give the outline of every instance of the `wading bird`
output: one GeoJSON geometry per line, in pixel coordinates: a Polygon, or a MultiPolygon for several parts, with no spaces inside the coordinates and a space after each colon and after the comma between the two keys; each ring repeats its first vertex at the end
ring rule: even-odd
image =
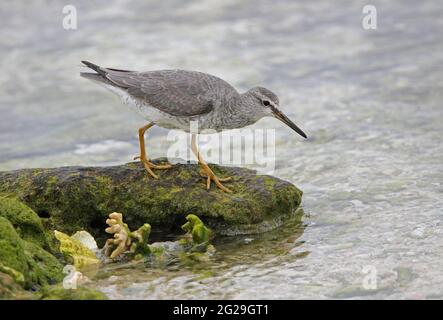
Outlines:
{"type": "Polygon", "coordinates": [[[222,184],[232,178],[220,178],[213,172],[203,158],[198,150],[196,139],[196,135],[203,130],[211,129],[218,132],[222,130],[240,128],[253,124],[263,117],[269,116],[277,118],[306,139],[307,135],[279,110],[279,99],[274,93],[264,87],[255,87],[241,94],[227,82],[215,76],[201,72],[180,70],[164,70],[140,72],[101,67],[86,61],[81,62],[95,72],[82,72],[81,76],[100,83],[120,97],[124,103],[134,107],[137,112],[150,122],[139,130],[140,155],[133,159],[140,159],[148,173],[154,178],[158,178],[153,169],[169,169],[171,164],[157,165],[149,161],[146,151],[144,137],[145,131],[155,125],[170,129],[179,129],[190,133],[190,121],[198,121],[198,133],[191,132],[191,148],[198,160],[201,169],[201,173],[206,179],[207,190],[213,180],[217,187],[226,192],[233,192],[222,184]]]}

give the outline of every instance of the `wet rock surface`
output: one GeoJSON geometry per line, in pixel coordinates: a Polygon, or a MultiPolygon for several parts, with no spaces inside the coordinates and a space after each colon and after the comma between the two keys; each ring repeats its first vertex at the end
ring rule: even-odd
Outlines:
{"type": "MultiPolygon", "coordinates": [[[[225,184],[235,192],[231,194],[225,193],[213,186],[208,192],[205,187],[205,180],[200,176],[198,164],[176,163],[171,169],[155,171],[159,176],[158,180],[148,177],[139,161],[122,165],[106,167],[65,167],[46,169],[27,169],[4,172],[0,172],[0,194],[15,196],[37,213],[47,229],[55,229],[68,233],[84,229],[88,231],[99,240],[105,238],[105,221],[110,212],[117,211],[123,213],[130,228],[135,228],[148,221],[157,230],[171,232],[179,229],[188,214],[196,214],[218,234],[227,235],[257,233],[272,229],[282,224],[292,216],[301,203],[302,191],[290,183],[271,176],[257,175],[255,171],[249,169],[211,165],[215,173],[222,177],[232,175],[233,181],[225,184]]],[[[166,159],[156,159],[153,163],[160,163],[166,159]]],[[[39,223],[34,223],[33,228],[40,228],[39,223]]],[[[38,239],[43,245],[45,239],[38,239]]]]}

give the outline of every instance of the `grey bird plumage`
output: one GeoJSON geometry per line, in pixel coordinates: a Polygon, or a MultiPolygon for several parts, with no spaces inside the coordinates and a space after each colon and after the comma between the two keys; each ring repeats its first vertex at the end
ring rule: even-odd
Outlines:
{"type": "Polygon", "coordinates": [[[82,77],[98,82],[121,97],[122,101],[131,106],[147,120],[165,128],[180,129],[189,132],[191,121],[198,121],[198,132],[209,129],[217,131],[240,128],[254,123],[263,117],[270,116],[278,118],[304,137],[307,136],[279,110],[279,100],[276,94],[263,87],[255,87],[241,94],[227,82],[215,76],[197,71],[175,70],[165,70],[141,72],[102,67],[86,61],[81,61],[88,67],[95,71],[95,73],[81,73],[82,77]]]}

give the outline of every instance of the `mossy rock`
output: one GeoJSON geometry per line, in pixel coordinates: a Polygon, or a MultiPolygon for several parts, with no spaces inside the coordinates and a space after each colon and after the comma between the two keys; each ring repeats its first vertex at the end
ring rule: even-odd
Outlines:
{"type": "MultiPolygon", "coordinates": [[[[28,277],[29,279],[29,283],[33,285],[43,286],[57,283],[63,280],[64,277],[63,272],[63,266],[56,257],[51,254],[35,244],[30,242],[24,241],[25,247],[25,253],[28,259],[28,264],[30,269],[28,277]]],[[[26,280],[26,274],[25,277],[26,280]]]]}
{"type": "Polygon", "coordinates": [[[94,265],[98,265],[99,261],[96,256],[94,252],[85,246],[79,241],[63,233],[58,231],[54,231],[56,237],[60,242],[60,251],[64,256],[66,261],[75,266],[76,269],[81,270],[89,266],[94,265]]]}
{"type": "Polygon", "coordinates": [[[20,237],[12,225],[6,218],[0,217],[0,260],[3,266],[11,269],[24,275],[24,274],[29,272],[28,260],[25,254],[24,241],[20,237]]]}
{"type": "Polygon", "coordinates": [[[4,196],[0,196],[0,217],[3,217],[10,221],[14,228],[22,239],[33,243],[53,253],[57,252],[58,245],[52,233],[46,231],[40,218],[33,210],[15,198],[4,196]]]}
{"type": "MultiPolygon", "coordinates": [[[[66,167],[47,169],[26,169],[0,173],[0,193],[11,194],[17,197],[41,216],[48,218],[48,226],[69,234],[84,229],[100,240],[106,238],[104,231],[106,218],[112,211],[122,212],[130,228],[135,229],[147,222],[156,230],[169,231],[174,230],[178,231],[188,214],[196,214],[217,234],[229,235],[264,232],[279,226],[290,218],[301,203],[302,191],[290,183],[271,176],[257,175],[255,171],[248,169],[210,165],[217,175],[234,177],[231,182],[226,182],[226,186],[233,190],[232,194],[222,192],[213,185],[209,191],[205,188],[205,180],[199,174],[200,169],[197,164],[180,163],[167,170],[155,170],[160,179],[151,179],[139,161],[123,165],[107,167],[66,167]]],[[[158,163],[166,159],[159,159],[152,162],[158,163]]]]}
{"type": "MultiPolygon", "coordinates": [[[[9,220],[0,216],[0,259],[2,266],[2,272],[8,272],[10,276],[19,275],[23,275],[23,283],[23,287],[27,289],[53,284],[63,279],[62,266],[60,262],[52,255],[36,244],[22,239],[9,220]]],[[[22,282],[16,279],[17,282],[22,282]]]]}
{"type": "Polygon", "coordinates": [[[0,272],[0,300],[6,300],[4,299],[13,300],[11,299],[18,300],[24,300],[35,299],[33,294],[24,290],[15,280],[12,276],[6,273],[0,272]]]}
{"type": "Polygon", "coordinates": [[[84,287],[80,287],[75,289],[65,289],[60,285],[55,286],[46,287],[42,290],[40,299],[45,300],[106,300],[108,299],[106,295],[100,291],[84,287]]]}

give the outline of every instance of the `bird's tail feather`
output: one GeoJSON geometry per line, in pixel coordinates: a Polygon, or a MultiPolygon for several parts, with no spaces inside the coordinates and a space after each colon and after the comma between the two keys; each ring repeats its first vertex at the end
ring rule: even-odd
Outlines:
{"type": "Polygon", "coordinates": [[[106,69],[87,61],[82,61],[83,64],[98,73],[88,72],[82,72],[81,71],[80,76],[85,78],[91,80],[103,83],[110,85],[114,85],[113,84],[106,76],[108,73],[106,69]]]}
{"type": "Polygon", "coordinates": [[[107,74],[106,70],[103,68],[97,65],[87,61],[81,61],[84,65],[97,72],[99,75],[104,76],[107,74]]]}
{"type": "Polygon", "coordinates": [[[102,82],[106,82],[106,79],[102,76],[97,73],[87,72],[82,72],[81,71],[80,76],[85,78],[88,79],[97,81],[102,82]]]}

